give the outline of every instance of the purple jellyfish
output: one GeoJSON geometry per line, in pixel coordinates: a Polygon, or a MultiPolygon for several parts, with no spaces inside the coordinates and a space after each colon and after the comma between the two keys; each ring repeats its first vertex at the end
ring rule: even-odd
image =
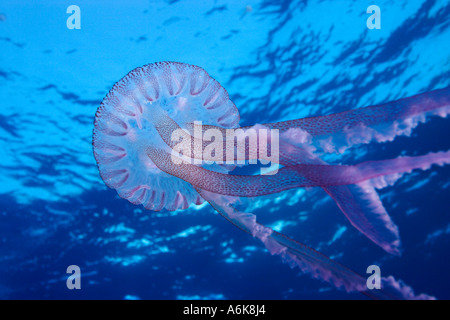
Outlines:
{"type": "Polygon", "coordinates": [[[106,185],[117,190],[119,196],[153,211],[187,209],[192,203],[201,204],[205,199],[226,219],[242,230],[261,240],[270,253],[278,255],[292,267],[297,266],[304,272],[348,291],[359,291],[373,298],[416,299],[433,298],[423,294],[415,296],[411,288],[391,277],[381,278],[382,290],[368,290],[365,278],[309,247],[257,222],[255,214],[238,211],[234,204],[242,197],[254,197],[276,193],[289,189],[303,187],[321,187],[331,196],[352,225],[387,252],[398,255],[400,246],[398,229],[384,208],[375,189],[394,183],[403,174],[415,169],[428,169],[432,164],[442,165],[450,163],[450,151],[433,153],[425,155],[359,163],[354,165],[336,165],[325,163],[323,156],[330,153],[342,153],[355,144],[389,141],[400,135],[409,135],[415,126],[433,116],[446,117],[450,110],[450,88],[433,91],[389,103],[323,116],[243,127],[239,127],[239,112],[223,87],[200,67],[174,62],[160,62],[136,68],[114,85],[97,110],[93,135],[93,147],[100,174],[106,185]],[[229,174],[235,167],[258,163],[271,164],[261,169],[261,175],[241,175],[229,174]]]}

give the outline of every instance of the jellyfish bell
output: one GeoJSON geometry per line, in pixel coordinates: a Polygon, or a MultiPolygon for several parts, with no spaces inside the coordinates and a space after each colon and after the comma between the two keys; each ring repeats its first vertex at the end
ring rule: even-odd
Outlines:
{"type": "Polygon", "coordinates": [[[135,204],[141,204],[147,209],[157,211],[164,209],[170,210],[185,209],[192,203],[201,204],[203,200],[189,183],[161,171],[146,154],[145,150],[149,145],[170,151],[168,146],[163,141],[153,123],[154,109],[160,108],[183,129],[187,130],[188,124],[198,119],[222,128],[233,128],[239,124],[239,111],[229,98],[227,91],[200,67],[174,62],[159,62],[134,69],[114,85],[102,102],[96,114],[93,136],[93,147],[100,174],[106,185],[117,190],[119,196],[135,204]]]}

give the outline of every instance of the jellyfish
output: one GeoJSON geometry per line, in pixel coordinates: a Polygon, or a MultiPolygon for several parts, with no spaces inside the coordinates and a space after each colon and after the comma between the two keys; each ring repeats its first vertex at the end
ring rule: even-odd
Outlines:
{"type": "Polygon", "coordinates": [[[351,224],[374,243],[390,254],[399,255],[401,246],[397,227],[384,208],[376,190],[392,184],[404,174],[416,169],[427,170],[433,165],[450,164],[450,150],[418,156],[364,162],[351,165],[331,164],[325,161],[326,155],[334,153],[341,154],[354,145],[390,141],[401,135],[409,135],[416,126],[434,116],[446,117],[450,111],[450,87],[420,94],[393,102],[322,116],[239,127],[239,111],[230,99],[226,90],[201,67],[177,62],[158,62],[134,69],[114,85],[102,102],[96,113],[93,134],[93,150],[101,177],[107,186],[116,190],[120,197],[153,211],[186,209],[192,204],[200,204],[206,201],[224,218],[243,231],[260,240],[272,255],[279,255],[290,267],[298,267],[304,272],[349,292],[358,291],[374,299],[425,299],[434,298],[425,294],[415,295],[410,287],[391,276],[381,278],[382,290],[369,290],[365,278],[321,253],[258,222],[253,213],[239,211],[237,205],[242,197],[256,197],[282,192],[292,188],[321,187],[331,197],[351,224]],[[260,174],[239,175],[232,172],[237,166],[248,167],[259,163],[265,164],[260,169],[260,174]]]}

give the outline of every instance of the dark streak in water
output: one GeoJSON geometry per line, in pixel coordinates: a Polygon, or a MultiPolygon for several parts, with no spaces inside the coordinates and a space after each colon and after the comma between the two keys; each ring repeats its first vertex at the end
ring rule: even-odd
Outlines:
{"type": "Polygon", "coordinates": [[[9,77],[9,74],[1,70],[0,71],[0,77],[2,77],[6,79],[10,78],[9,77]]]}
{"type": "Polygon", "coordinates": [[[183,18],[185,19],[178,17],[172,17],[168,19],[163,22],[163,26],[168,26],[180,21],[185,20],[187,19],[183,18]]]}
{"type": "Polygon", "coordinates": [[[69,92],[65,92],[58,89],[56,85],[52,84],[50,84],[45,86],[38,89],[40,91],[45,91],[53,89],[64,99],[81,105],[99,105],[100,102],[97,100],[90,100],[80,99],[80,96],[74,93],[69,92]]]}
{"type": "Polygon", "coordinates": [[[0,37],[0,40],[3,41],[10,43],[15,46],[21,48],[22,48],[26,45],[22,43],[17,43],[13,41],[8,37],[0,37]]]}
{"type": "Polygon", "coordinates": [[[136,43],[140,43],[141,42],[146,41],[149,39],[147,37],[143,35],[144,36],[140,36],[136,41],[136,43]]]}
{"type": "Polygon", "coordinates": [[[0,115],[0,127],[15,137],[19,138],[21,136],[16,133],[16,126],[12,125],[9,120],[12,117],[5,117],[7,116],[0,115]]]}
{"type": "Polygon", "coordinates": [[[205,15],[210,15],[214,13],[215,12],[219,12],[228,10],[227,6],[226,5],[222,5],[222,6],[215,7],[206,12],[205,15]]]}

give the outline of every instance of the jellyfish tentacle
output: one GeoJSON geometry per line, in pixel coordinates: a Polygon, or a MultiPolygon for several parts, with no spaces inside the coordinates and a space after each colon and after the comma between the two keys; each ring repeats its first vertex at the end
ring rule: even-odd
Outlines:
{"type": "Polygon", "coordinates": [[[392,184],[406,172],[416,169],[426,170],[433,164],[439,165],[450,164],[450,151],[445,152],[430,153],[426,155],[410,157],[399,157],[395,159],[363,162],[353,166],[340,166],[339,171],[335,170],[337,166],[321,165],[309,165],[295,166],[304,177],[321,184],[314,175],[318,172],[325,177],[337,175],[342,185],[335,185],[321,186],[325,191],[335,202],[345,216],[354,227],[387,252],[394,255],[400,255],[401,243],[398,228],[386,211],[375,189],[382,187],[388,184],[392,184]]]}
{"type": "MultiPolygon", "coordinates": [[[[193,185],[197,192],[206,200],[226,219],[237,227],[263,242],[263,243],[272,255],[280,255],[284,262],[288,263],[292,267],[298,266],[304,273],[309,273],[314,277],[329,282],[338,288],[343,287],[347,292],[358,291],[374,299],[413,299],[417,298],[424,299],[433,298],[426,295],[414,296],[411,289],[398,282],[392,277],[382,279],[383,286],[390,291],[380,290],[368,290],[366,284],[365,279],[356,273],[323,255],[317,251],[286,236],[256,222],[256,216],[250,213],[244,213],[236,210],[232,204],[236,199],[232,197],[217,194],[202,189],[196,185],[193,185]]],[[[166,169],[176,166],[171,163],[167,168],[162,165],[161,157],[156,157],[162,150],[148,150],[148,155],[161,170],[169,174],[180,173],[176,171],[172,172],[166,169]]],[[[189,170],[181,170],[187,172],[194,176],[197,174],[189,170]]],[[[194,181],[185,177],[188,182],[192,183],[194,181]]],[[[166,159],[165,163],[169,163],[170,159],[166,159]]],[[[204,170],[202,167],[197,169],[204,170]]]]}
{"type": "Polygon", "coordinates": [[[315,277],[332,283],[337,287],[343,286],[348,291],[365,291],[366,288],[365,279],[348,269],[315,250],[303,244],[297,242],[257,222],[255,214],[239,212],[232,204],[234,199],[228,196],[218,195],[196,187],[197,192],[207,201],[227,220],[243,231],[262,241],[265,246],[272,255],[281,255],[282,259],[293,267],[295,265],[299,266],[304,273],[310,273],[315,277]]]}
{"type": "Polygon", "coordinates": [[[343,131],[345,127],[352,127],[361,124],[371,126],[400,119],[405,119],[415,115],[427,112],[432,112],[440,116],[444,116],[449,113],[444,110],[450,106],[450,87],[446,87],[441,89],[430,91],[405,98],[378,105],[364,107],[324,116],[311,117],[274,123],[267,123],[265,126],[283,131],[298,127],[303,129],[314,136],[319,136],[333,134],[340,131],[343,131]],[[321,123],[321,125],[313,124],[315,123],[321,123]]]}
{"type": "MultiPolygon", "coordinates": [[[[395,255],[400,255],[400,251],[401,243],[398,228],[386,211],[378,195],[373,186],[366,181],[361,182],[363,183],[348,185],[322,186],[323,190],[333,199],[340,210],[349,221],[351,225],[388,253],[395,255]]],[[[314,164],[325,165],[327,163],[318,157],[314,158],[304,156],[304,150],[292,145],[289,146],[290,153],[302,155],[302,157],[292,157],[280,156],[282,165],[295,166],[301,161],[307,160],[314,164]]],[[[366,163],[359,164],[360,171],[365,172],[368,166],[366,163]]],[[[399,174],[390,176],[391,183],[401,175],[399,174]]],[[[381,176],[380,178],[385,182],[387,177],[381,176]]],[[[381,169],[379,165],[376,169],[381,169]]]]}
{"type": "Polygon", "coordinates": [[[182,158],[177,158],[163,150],[149,146],[146,151],[148,156],[159,169],[205,190],[219,194],[244,197],[253,197],[277,193],[289,189],[301,187],[320,187],[355,184],[384,175],[387,167],[394,168],[398,171],[388,171],[388,174],[401,173],[416,168],[427,168],[438,159],[438,164],[450,162],[450,152],[425,155],[421,157],[422,161],[416,161],[415,157],[405,157],[389,160],[365,162],[355,166],[341,165],[298,165],[281,168],[275,175],[260,175],[252,176],[227,174],[211,171],[193,164],[184,162],[182,158]],[[403,166],[393,166],[399,162],[403,163],[403,166]],[[360,166],[365,170],[360,170],[360,166]]]}
{"type": "MultiPolygon", "coordinates": [[[[426,169],[433,163],[439,164],[450,163],[450,152],[431,153],[423,156],[409,157],[400,157],[395,159],[364,162],[353,166],[335,166],[327,164],[305,147],[301,148],[294,142],[307,143],[310,138],[308,133],[287,131],[281,138],[280,155],[280,163],[288,167],[281,168],[275,176],[237,176],[210,172],[205,169],[193,166],[178,169],[176,174],[171,168],[169,173],[211,192],[235,196],[248,197],[264,195],[283,191],[290,188],[320,186],[334,200],[338,207],[353,226],[385,251],[394,255],[400,255],[401,243],[398,228],[386,211],[374,187],[380,178],[386,176],[399,178],[400,173],[407,172],[415,168],[426,169]],[[207,179],[199,178],[195,181],[185,175],[193,170],[197,172],[196,177],[208,177],[207,179]]],[[[162,112],[158,112],[154,122],[160,121],[155,125],[162,136],[180,127],[162,112]]],[[[167,158],[159,163],[168,165],[170,160],[167,158]]],[[[245,154],[250,155],[251,151],[245,154]]],[[[247,143],[247,152],[249,147],[247,143]]]]}
{"type": "Polygon", "coordinates": [[[400,242],[398,229],[387,213],[377,194],[375,187],[380,183],[374,178],[383,177],[386,172],[391,183],[401,173],[416,168],[426,169],[433,163],[441,164],[450,162],[450,151],[430,154],[418,157],[402,157],[390,160],[364,162],[354,166],[310,165],[297,165],[280,169],[276,175],[260,176],[242,176],[219,173],[187,163],[173,163],[170,155],[164,151],[148,147],[147,154],[152,161],[160,170],[186,181],[196,187],[217,194],[240,197],[252,197],[276,193],[291,188],[320,186],[333,198],[338,206],[353,226],[386,251],[395,255],[400,255],[400,242]]]}
{"type": "Polygon", "coordinates": [[[240,212],[231,204],[235,202],[233,197],[218,195],[196,187],[197,192],[218,212],[227,220],[240,229],[245,232],[260,240],[272,255],[280,255],[283,261],[292,267],[299,267],[302,272],[312,275],[313,277],[332,284],[337,288],[342,288],[348,292],[352,292],[357,291],[373,299],[434,299],[434,297],[422,294],[416,296],[410,287],[406,286],[403,282],[395,280],[392,276],[381,279],[382,288],[375,290],[369,290],[367,286],[366,279],[357,273],[304,244],[298,242],[257,222],[254,214],[240,212]]]}
{"type": "MultiPolygon", "coordinates": [[[[366,178],[369,175],[373,174],[374,178],[366,180],[362,176],[359,183],[346,185],[323,186],[324,191],[333,199],[341,211],[354,227],[387,252],[396,255],[400,255],[400,239],[398,229],[385,209],[375,189],[380,188],[393,183],[402,176],[403,172],[407,172],[415,168],[424,170],[428,169],[431,164],[441,165],[450,163],[450,151],[445,152],[431,153],[427,155],[411,157],[400,157],[396,159],[389,160],[369,161],[358,164],[353,167],[359,170],[348,171],[342,170],[340,173],[343,179],[348,179],[359,173],[363,173],[366,178]]],[[[297,166],[299,160],[303,161],[308,160],[312,163],[322,165],[326,165],[326,163],[318,157],[314,158],[302,156],[303,157],[287,157],[280,155],[281,164],[289,166],[297,166]]],[[[290,153],[303,155],[301,150],[297,146],[291,145],[289,146],[290,153]]],[[[329,176],[331,173],[328,166],[324,166],[320,172],[329,176]]],[[[313,177],[307,175],[308,166],[303,166],[303,174],[313,180],[313,177]]]]}
{"type": "Polygon", "coordinates": [[[450,151],[442,152],[430,153],[426,155],[416,156],[404,156],[393,159],[389,159],[363,162],[355,165],[330,165],[326,164],[312,165],[314,164],[303,165],[303,164],[291,166],[295,170],[314,184],[318,186],[339,185],[348,185],[374,179],[381,176],[395,176],[400,177],[400,174],[416,169],[428,170],[432,164],[441,165],[450,164],[450,151]]]}
{"type": "MultiPolygon", "coordinates": [[[[328,186],[323,187],[327,194],[333,198],[337,205],[352,225],[376,244],[382,248],[387,252],[396,255],[400,255],[400,239],[398,229],[386,211],[375,189],[389,184],[393,184],[403,173],[416,169],[426,170],[433,164],[441,165],[450,163],[450,151],[444,152],[431,153],[422,156],[408,157],[401,157],[390,160],[368,161],[355,165],[356,170],[351,174],[342,170],[344,179],[363,173],[365,177],[361,176],[361,181],[355,184],[328,186]],[[365,179],[366,177],[373,175],[373,179],[365,179]]],[[[324,166],[320,173],[326,174],[329,168],[334,166],[324,166]]],[[[312,177],[303,172],[306,177],[312,180],[312,177]]]]}
{"type": "MultiPolygon", "coordinates": [[[[290,135],[289,138],[283,137],[280,152],[280,163],[288,166],[295,167],[298,172],[312,180],[316,181],[317,186],[354,184],[356,174],[361,176],[360,181],[368,180],[370,176],[375,177],[409,171],[416,168],[428,169],[430,165],[434,163],[439,164],[449,163],[450,153],[446,152],[431,153],[427,155],[411,157],[400,157],[395,159],[372,161],[365,162],[352,166],[336,166],[328,165],[322,160],[304,149],[299,147],[292,143],[292,138],[290,135]],[[308,165],[301,164],[308,161],[308,165]],[[331,177],[339,181],[330,180],[331,177]]],[[[162,138],[172,150],[175,145],[173,140],[169,139],[175,130],[181,129],[162,109],[155,107],[153,113],[155,118],[153,120],[155,127],[162,138]]],[[[258,146],[251,146],[247,141],[246,146],[245,158],[239,158],[238,154],[233,151],[233,160],[249,160],[253,159],[249,155],[260,155],[258,146]],[[248,151],[252,148],[257,151],[248,151]]],[[[201,158],[195,150],[195,139],[187,133],[185,137],[191,141],[190,153],[183,155],[189,158],[201,158]]],[[[231,159],[226,159],[226,148],[224,148],[223,157],[223,161],[231,159]]],[[[300,137],[296,136],[295,139],[308,139],[304,136],[300,137]]],[[[211,158],[205,158],[202,160],[211,160],[211,158]]],[[[203,150],[199,153],[203,156],[203,150]]]]}
{"type": "Polygon", "coordinates": [[[450,152],[431,153],[427,155],[414,157],[400,157],[396,159],[364,162],[353,166],[325,165],[296,165],[281,168],[276,175],[254,176],[242,176],[219,173],[187,163],[173,163],[170,155],[162,150],[155,150],[149,146],[147,153],[151,160],[160,170],[177,177],[207,191],[224,195],[240,197],[252,197],[276,193],[291,188],[320,186],[331,196],[352,225],[376,244],[389,253],[396,255],[400,255],[400,241],[398,229],[384,208],[375,189],[381,183],[376,178],[384,177],[392,182],[404,172],[417,168],[426,169],[433,163],[439,164],[450,163],[450,152]]]}
{"type": "Polygon", "coordinates": [[[323,188],[328,195],[333,198],[339,208],[352,225],[373,242],[389,253],[395,255],[400,255],[400,251],[401,243],[398,228],[386,211],[377,193],[372,186],[365,182],[346,186],[329,186],[323,188]]]}
{"type": "MultiPolygon", "coordinates": [[[[323,116],[311,117],[266,124],[261,125],[267,128],[279,130],[280,135],[290,132],[296,132],[302,139],[306,133],[310,136],[309,147],[314,147],[316,153],[342,153],[348,148],[356,144],[369,143],[373,141],[379,142],[392,141],[396,136],[403,135],[409,136],[414,128],[421,122],[426,122],[428,117],[433,116],[446,117],[450,112],[450,87],[427,92],[406,98],[378,105],[361,108],[323,116]]],[[[210,125],[202,125],[203,132],[213,128],[224,131],[226,130],[210,125]]],[[[191,130],[195,127],[192,123],[187,123],[191,130]]],[[[241,129],[246,130],[252,127],[241,127],[241,129]]]]}
{"type": "Polygon", "coordinates": [[[425,122],[428,116],[435,116],[446,117],[450,112],[450,87],[448,87],[383,104],[361,108],[324,116],[306,118],[269,124],[265,124],[268,128],[278,129],[282,132],[297,128],[308,132],[313,138],[313,143],[320,151],[341,153],[353,145],[363,143],[392,141],[397,135],[410,135],[411,131],[421,122],[425,122]]]}

